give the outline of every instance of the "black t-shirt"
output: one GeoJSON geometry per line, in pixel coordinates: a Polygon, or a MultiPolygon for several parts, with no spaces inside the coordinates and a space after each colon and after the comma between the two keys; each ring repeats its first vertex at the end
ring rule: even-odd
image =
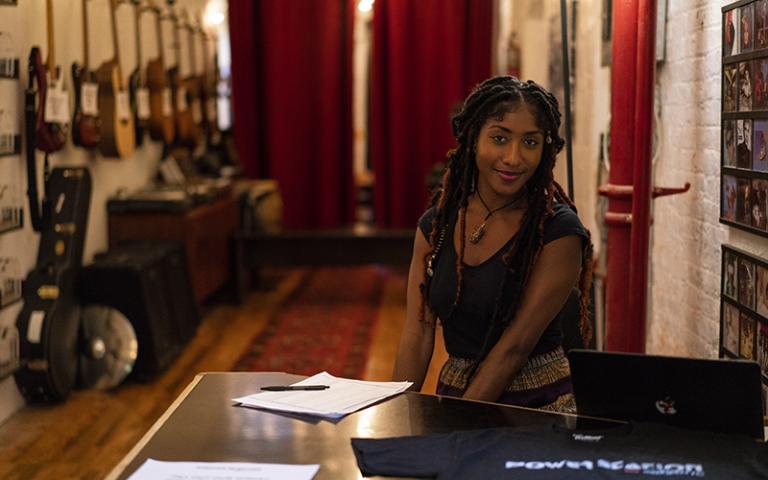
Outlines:
{"type": "Polygon", "coordinates": [[[443,480],[530,479],[614,479],[619,480],[652,478],[675,479],[694,478],[740,480],[768,479],[768,446],[743,436],[688,431],[662,425],[648,424],[634,424],[607,431],[567,431],[546,425],[453,432],[449,434],[378,439],[352,439],[352,446],[360,469],[364,476],[379,475],[430,478],[443,480]]]}
{"type": "MultiPolygon", "coordinates": [[[[458,305],[453,307],[457,285],[456,266],[457,254],[452,240],[458,212],[454,211],[450,216],[444,242],[438,255],[434,276],[431,281],[428,300],[430,308],[440,319],[443,325],[446,350],[450,355],[465,358],[474,358],[479,354],[491,323],[496,299],[505,273],[505,267],[501,256],[511,246],[512,238],[486,261],[476,266],[464,265],[462,296],[458,305]]],[[[574,234],[587,240],[588,235],[577,215],[566,204],[556,203],[553,207],[553,216],[544,223],[543,244],[574,234]]],[[[562,309],[546,329],[532,353],[536,354],[549,351],[562,344],[563,335],[561,326],[564,315],[562,309]]],[[[419,220],[419,228],[428,240],[435,214],[434,208],[430,208],[419,220]]]]}

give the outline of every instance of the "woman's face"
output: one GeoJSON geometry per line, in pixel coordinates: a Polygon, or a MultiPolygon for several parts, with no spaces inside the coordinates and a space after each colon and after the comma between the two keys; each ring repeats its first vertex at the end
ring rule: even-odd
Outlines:
{"type": "Polygon", "coordinates": [[[491,202],[492,198],[499,202],[513,196],[522,189],[535,172],[542,158],[545,136],[537,125],[534,117],[525,105],[521,105],[516,111],[505,113],[502,119],[490,117],[482,127],[478,135],[476,150],[476,162],[478,170],[478,187],[487,201],[491,202]]]}

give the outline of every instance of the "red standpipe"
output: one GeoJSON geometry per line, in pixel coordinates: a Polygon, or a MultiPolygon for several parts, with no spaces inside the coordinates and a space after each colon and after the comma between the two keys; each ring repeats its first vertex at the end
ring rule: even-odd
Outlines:
{"type": "Polygon", "coordinates": [[[651,220],[652,156],[652,136],[654,105],[655,69],[656,0],[639,0],[637,13],[638,33],[634,125],[635,133],[633,181],[632,225],[631,229],[629,293],[627,297],[629,307],[626,330],[628,335],[624,343],[626,351],[641,353],[645,352],[648,287],[650,226],[651,220]]]}
{"type": "MultiPolygon", "coordinates": [[[[623,186],[632,185],[633,175],[635,135],[635,88],[637,61],[637,23],[638,0],[621,0],[613,3],[612,22],[611,110],[610,167],[609,184],[623,186]]],[[[635,327],[630,319],[630,312],[627,300],[629,296],[630,259],[630,236],[632,203],[631,197],[608,195],[608,213],[606,217],[607,233],[606,330],[605,349],[612,351],[634,351],[635,341],[630,341],[635,335],[635,327]]]]}

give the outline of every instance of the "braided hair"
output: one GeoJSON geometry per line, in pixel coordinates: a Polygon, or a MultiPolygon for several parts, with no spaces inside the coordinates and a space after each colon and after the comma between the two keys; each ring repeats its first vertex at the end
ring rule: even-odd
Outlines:
{"type": "MultiPolygon", "coordinates": [[[[561,117],[557,99],[549,92],[532,80],[524,82],[512,76],[500,76],[491,78],[476,86],[465,101],[461,110],[452,117],[452,129],[458,145],[448,152],[440,189],[436,191],[430,203],[435,210],[429,241],[430,247],[423,260],[430,267],[440,247],[436,245],[437,238],[447,227],[451,213],[459,209],[460,244],[456,262],[457,288],[454,306],[461,300],[468,200],[474,189],[477,172],[474,149],[480,130],[489,118],[503,119],[504,114],[525,107],[533,114],[536,124],[546,134],[541,161],[526,185],[527,206],[518,232],[510,246],[501,256],[506,268],[504,278],[497,293],[491,325],[476,363],[481,361],[504,330],[514,318],[521,298],[542,248],[545,222],[553,216],[553,201],[563,203],[575,210],[574,205],[554,178],[553,171],[557,156],[566,142],[558,135],[561,117]]],[[[580,309],[579,330],[585,346],[592,340],[592,329],[588,310],[592,271],[592,245],[590,240],[583,243],[581,271],[578,286],[580,293],[580,309]]],[[[426,321],[427,296],[432,269],[428,268],[425,274],[421,297],[420,320],[426,321]]]]}

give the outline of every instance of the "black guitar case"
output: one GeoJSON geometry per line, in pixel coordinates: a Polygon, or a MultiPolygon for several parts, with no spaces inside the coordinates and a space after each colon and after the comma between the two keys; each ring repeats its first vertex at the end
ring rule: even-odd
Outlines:
{"type": "Polygon", "coordinates": [[[75,385],[79,355],[78,333],[80,325],[80,307],[75,297],[76,278],[81,266],[91,192],[91,176],[86,168],[54,168],[47,176],[43,218],[40,243],[36,266],[28,275],[22,286],[24,306],[16,321],[20,339],[20,367],[15,373],[15,380],[22,394],[31,402],[44,402],[65,400],[75,385]]]}

